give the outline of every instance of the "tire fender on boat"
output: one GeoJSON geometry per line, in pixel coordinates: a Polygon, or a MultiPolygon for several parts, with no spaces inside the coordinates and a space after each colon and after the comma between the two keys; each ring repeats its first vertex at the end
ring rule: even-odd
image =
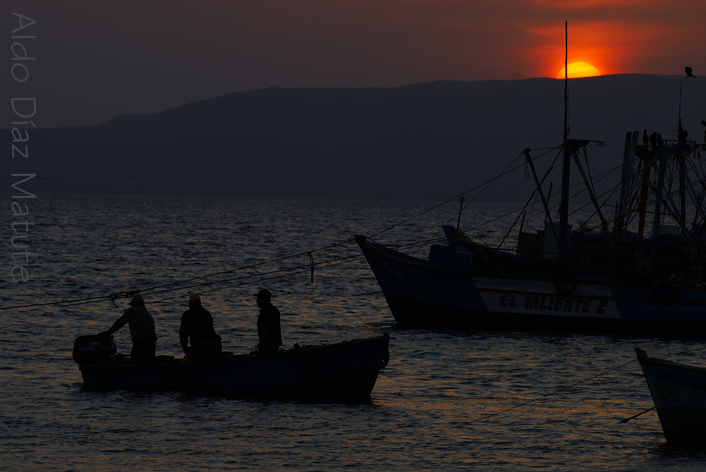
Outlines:
{"type": "Polygon", "coordinates": [[[656,283],[653,288],[653,296],[656,301],[660,303],[671,303],[675,301],[677,297],[677,288],[675,284],[670,281],[666,280],[661,280],[656,283]]]}
{"type": "Polygon", "coordinates": [[[570,295],[576,290],[577,286],[577,280],[575,276],[571,273],[566,271],[562,271],[557,274],[554,281],[554,285],[558,293],[565,295],[570,295]]]}
{"type": "Polygon", "coordinates": [[[386,347],[383,353],[383,356],[381,360],[381,364],[380,369],[383,369],[388,365],[389,361],[389,349],[386,347]]]}

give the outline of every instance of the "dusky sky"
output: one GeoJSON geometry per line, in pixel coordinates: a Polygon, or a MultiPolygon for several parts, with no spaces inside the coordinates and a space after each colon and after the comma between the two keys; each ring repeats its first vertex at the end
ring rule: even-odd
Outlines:
{"type": "MultiPolygon", "coordinates": [[[[45,127],[100,124],[119,115],[152,113],[224,94],[267,87],[391,87],[438,80],[508,80],[557,76],[564,64],[564,21],[568,21],[569,63],[579,61],[595,66],[602,74],[641,73],[663,75],[684,75],[684,66],[692,66],[695,76],[706,75],[706,34],[702,31],[706,12],[705,0],[439,0],[100,0],[2,0],[0,26],[5,43],[0,87],[8,105],[12,97],[36,97],[36,126],[45,127]],[[26,64],[28,74],[21,83],[11,70],[16,63],[26,64]],[[16,32],[21,20],[14,12],[37,22],[16,32]],[[16,58],[25,50],[31,61],[16,58]],[[37,37],[13,38],[13,34],[37,37]]],[[[9,106],[5,107],[3,129],[14,119],[9,106]]]]}

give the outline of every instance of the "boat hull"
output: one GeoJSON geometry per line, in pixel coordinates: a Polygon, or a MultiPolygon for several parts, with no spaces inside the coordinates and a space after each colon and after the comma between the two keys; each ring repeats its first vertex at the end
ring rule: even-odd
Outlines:
{"type": "Polygon", "coordinates": [[[667,283],[657,285],[571,277],[515,275],[476,273],[464,267],[455,267],[450,264],[435,264],[427,260],[408,256],[367,240],[363,237],[355,237],[375,276],[398,325],[416,327],[526,329],[551,330],[629,332],[690,332],[706,328],[706,289],[702,287],[680,287],[667,283]]]}
{"type": "Polygon", "coordinates": [[[247,397],[284,397],[363,400],[369,398],[380,371],[387,364],[389,337],[386,333],[382,336],[327,345],[310,346],[267,354],[231,355],[216,359],[196,361],[167,360],[148,364],[134,364],[107,360],[103,362],[80,366],[85,390],[172,391],[229,395],[247,397]]]}
{"type": "Polygon", "coordinates": [[[668,442],[691,443],[706,444],[706,368],[695,367],[654,358],[649,358],[645,352],[636,347],[636,353],[642,369],[660,420],[665,437],[668,442]]]}

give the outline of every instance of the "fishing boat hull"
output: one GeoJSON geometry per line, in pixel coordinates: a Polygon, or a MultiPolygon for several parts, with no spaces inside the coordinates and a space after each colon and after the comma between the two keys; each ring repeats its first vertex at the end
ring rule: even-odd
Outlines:
{"type": "Polygon", "coordinates": [[[387,364],[389,357],[389,335],[385,333],[381,336],[326,345],[309,346],[266,354],[227,355],[216,359],[193,361],[166,359],[147,364],[134,364],[112,358],[98,360],[94,363],[80,366],[85,390],[172,391],[228,395],[244,397],[286,397],[312,399],[353,400],[368,400],[380,370],[387,364]]]}
{"type": "Polygon", "coordinates": [[[401,326],[449,328],[482,328],[628,332],[681,332],[706,328],[706,289],[702,286],[679,286],[666,280],[657,284],[626,281],[616,282],[606,278],[560,272],[548,275],[522,274],[519,259],[508,265],[509,270],[482,273],[472,269],[475,260],[484,256],[461,247],[445,249],[453,254],[427,260],[409,256],[373,242],[362,236],[355,237],[374,274],[396,322],[401,326]]]}
{"type": "Polygon", "coordinates": [[[706,368],[696,367],[648,357],[646,353],[637,347],[636,354],[650,391],[667,442],[684,443],[698,443],[703,444],[706,440],[706,368]]]}

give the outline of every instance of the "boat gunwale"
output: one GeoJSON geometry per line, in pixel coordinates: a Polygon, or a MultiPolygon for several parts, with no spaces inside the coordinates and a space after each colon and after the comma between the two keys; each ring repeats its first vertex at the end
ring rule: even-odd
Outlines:
{"type": "Polygon", "coordinates": [[[386,332],[381,335],[373,337],[341,341],[329,344],[315,344],[269,353],[263,353],[255,352],[239,354],[226,354],[221,357],[197,360],[187,360],[171,357],[160,362],[140,363],[132,363],[128,360],[124,362],[110,362],[110,361],[80,365],[79,370],[93,371],[109,369],[113,370],[140,370],[173,368],[197,366],[230,364],[258,359],[269,359],[277,357],[289,357],[305,353],[338,348],[361,344],[374,344],[384,342],[387,350],[389,344],[390,336],[386,332]]]}
{"type": "MultiPolygon", "coordinates": [[[[470,276],[474,278],[485,278],[508,279],[526,282],[530,281],[555,283],[557,276],[536,276],[517,274],[501,274],[488,272],[470,271],[459,269],[436,267],[428,260],[404,254],[378,243],[368,243],[375,245],[375,249],[381,248],[381,251],[373,251],[377,257],[401,264],[410,261],[423,265],[425,270],[436,272],[466,276],[470,276]]],[[[653,289],[661,282],[647,282],[637,283],[629,281],[584,279],[579,276],[583,273],[589,272],[578,270],[574,272],[578,276],[576,282],[583,285],[614,287],[623,287],[653,289]]],[[[475,286],[478,291],[526,294],[530,293],[535,294],[559,296],[567,296],[558,293],[530,292],[521,290],[489,288],[475,286]]],[[[645,298],[586,295],[581,296],[585,298],[597,298],[631,302],[645,301],[645,298]]],[[[675,288],[685,290],[706,291],[706,285],[684,285],[672,284],[675,288]]],[[[702,304],[699,300],[682,300],[678,303],[691,304],[702,304]]],[[[660,304],[670,304],[667,302],[656,302],[660,304]]]]}
{"type": "Polygon", "coordinates": [[[653,368],[658,368],[689,373],[693,375],[701,375],[706,376],[706,367],[695,366],[691,365],[648,356],[646,352],[637,347],[635,349],[638,360],[641,366],[645,366],[653,368]]]}

